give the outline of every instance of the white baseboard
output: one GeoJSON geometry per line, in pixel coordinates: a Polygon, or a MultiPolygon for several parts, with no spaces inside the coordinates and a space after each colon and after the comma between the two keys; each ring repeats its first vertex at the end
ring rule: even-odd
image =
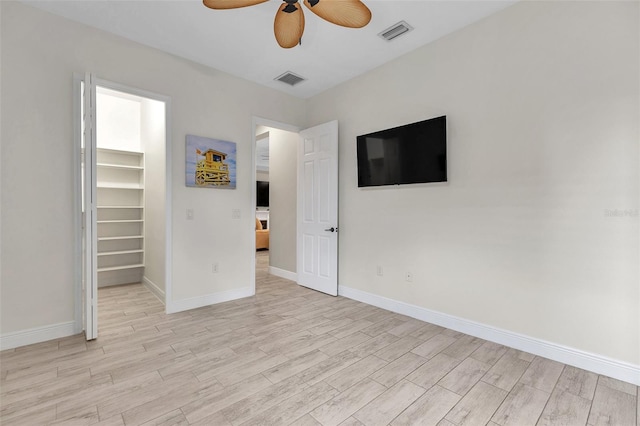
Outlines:
{"type": "Polygon", "coordinates": [[[143,278],[143,285],[152,293],[157,297],[162,304],[165,304],[165,292],[161,289],[153,282],[150,280],[145,276],[143,278]]]}
{"type": "Polygon", "coordinates": [[[175,301],[167,301],[166,308],[167,313],[175,313],[189,310],[238,299],[253,296],[255,293],[253,287],[247,287],[239,289],[226,291],[175,301]]]}
{"type": "Polygon", "coordinates": [[[339,295],[391,311],[487,340],[543,357],[640,386],[640,366],[550,342],[446,314],[344,286],[339,286],[339,295]]]}
{"type": "Polygon", "coordinates": [[[276,267],[270,266],[269,269],[269,274],[286,279],[296,282],[297,282],[297,273],[278,268],[276,267]]]}
{"type": "Polygon", "coordinates": [[[75,321],[68,322],[62,323],[47,326],[34,328],[17,332],[7,333],[1,336],[0,337],[0,350],[12,349],[14,348],[42,342],[59,338],[71,336],[77,334],[75,321]]]}

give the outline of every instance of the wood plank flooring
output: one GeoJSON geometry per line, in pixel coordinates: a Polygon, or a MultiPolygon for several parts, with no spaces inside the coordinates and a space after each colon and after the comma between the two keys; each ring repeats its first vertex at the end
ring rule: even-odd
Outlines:
{"type": "Polygon", "coordinates": [[[640,392],[635,386],[340,297],[333,298],[267,274],[268,252],[258,254],[257,296],[167,316],[162,305],[141,284],[106,288],[99,291],[99,339],[87,343],[81,335],[0,352],[0,424],[7,425],[302,425],[599,425],[638,426],[640,392]]]}

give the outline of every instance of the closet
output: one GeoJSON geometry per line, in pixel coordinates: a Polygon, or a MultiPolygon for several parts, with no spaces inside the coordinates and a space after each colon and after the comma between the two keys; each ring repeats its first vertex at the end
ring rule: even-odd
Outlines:
{"type": "Polygon", "coordinates": [[[144,153],[137,151],[125,151],[98,147],[96,154],[97,160],[97,237],[98,243],[97,258],[98,286],[141,282],[144,275],[144,153]]]}
{"type": "Polygon", "coordinates": [[[165,205],[165,103],[131,94],[97,86],[96,91],[96,166],[97,287],[143,282],[162,298],[164,289],[165,205]]]}

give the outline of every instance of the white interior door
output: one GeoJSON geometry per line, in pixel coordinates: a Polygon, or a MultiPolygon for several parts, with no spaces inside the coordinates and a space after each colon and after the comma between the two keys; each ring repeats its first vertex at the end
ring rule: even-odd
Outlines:
{"type": "Polygon", "coordinates": [[[82,282],[84,302],[83,316],[86,339],[91,340],[97,338],[97,231],[96,180],[96,91],[94,77],[90,74],[86,74],[83,84],[82,97],[82,150],[81,154],[82,168],[82,187],[83,195],[82,199],[83,219],[83,261],[82,282]]]}
{"type": "Polygon", "coordinates": [[[338,133],[338,121],[332,121],[300,132],[300,144],[298,152],[297,241],[297,268],[298,284],[319,291],[336,296],[338,291],[338,133]]]}

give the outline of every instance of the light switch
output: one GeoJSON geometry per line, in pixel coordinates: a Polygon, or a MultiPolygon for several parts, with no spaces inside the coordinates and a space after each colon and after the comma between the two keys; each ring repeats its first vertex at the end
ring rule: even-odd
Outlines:
{"type": "Polygon", "coordinates": [[[240,209],[233,209],[232,212],[232,218],[235,219],[240,219],[241,215],[240,209]]]}
{"type": "Polygon", "coordinates": [[[192,209],[187,209],[186,212],[186,219],[189,220],[194,220],[194,210],[192,209]]]}

